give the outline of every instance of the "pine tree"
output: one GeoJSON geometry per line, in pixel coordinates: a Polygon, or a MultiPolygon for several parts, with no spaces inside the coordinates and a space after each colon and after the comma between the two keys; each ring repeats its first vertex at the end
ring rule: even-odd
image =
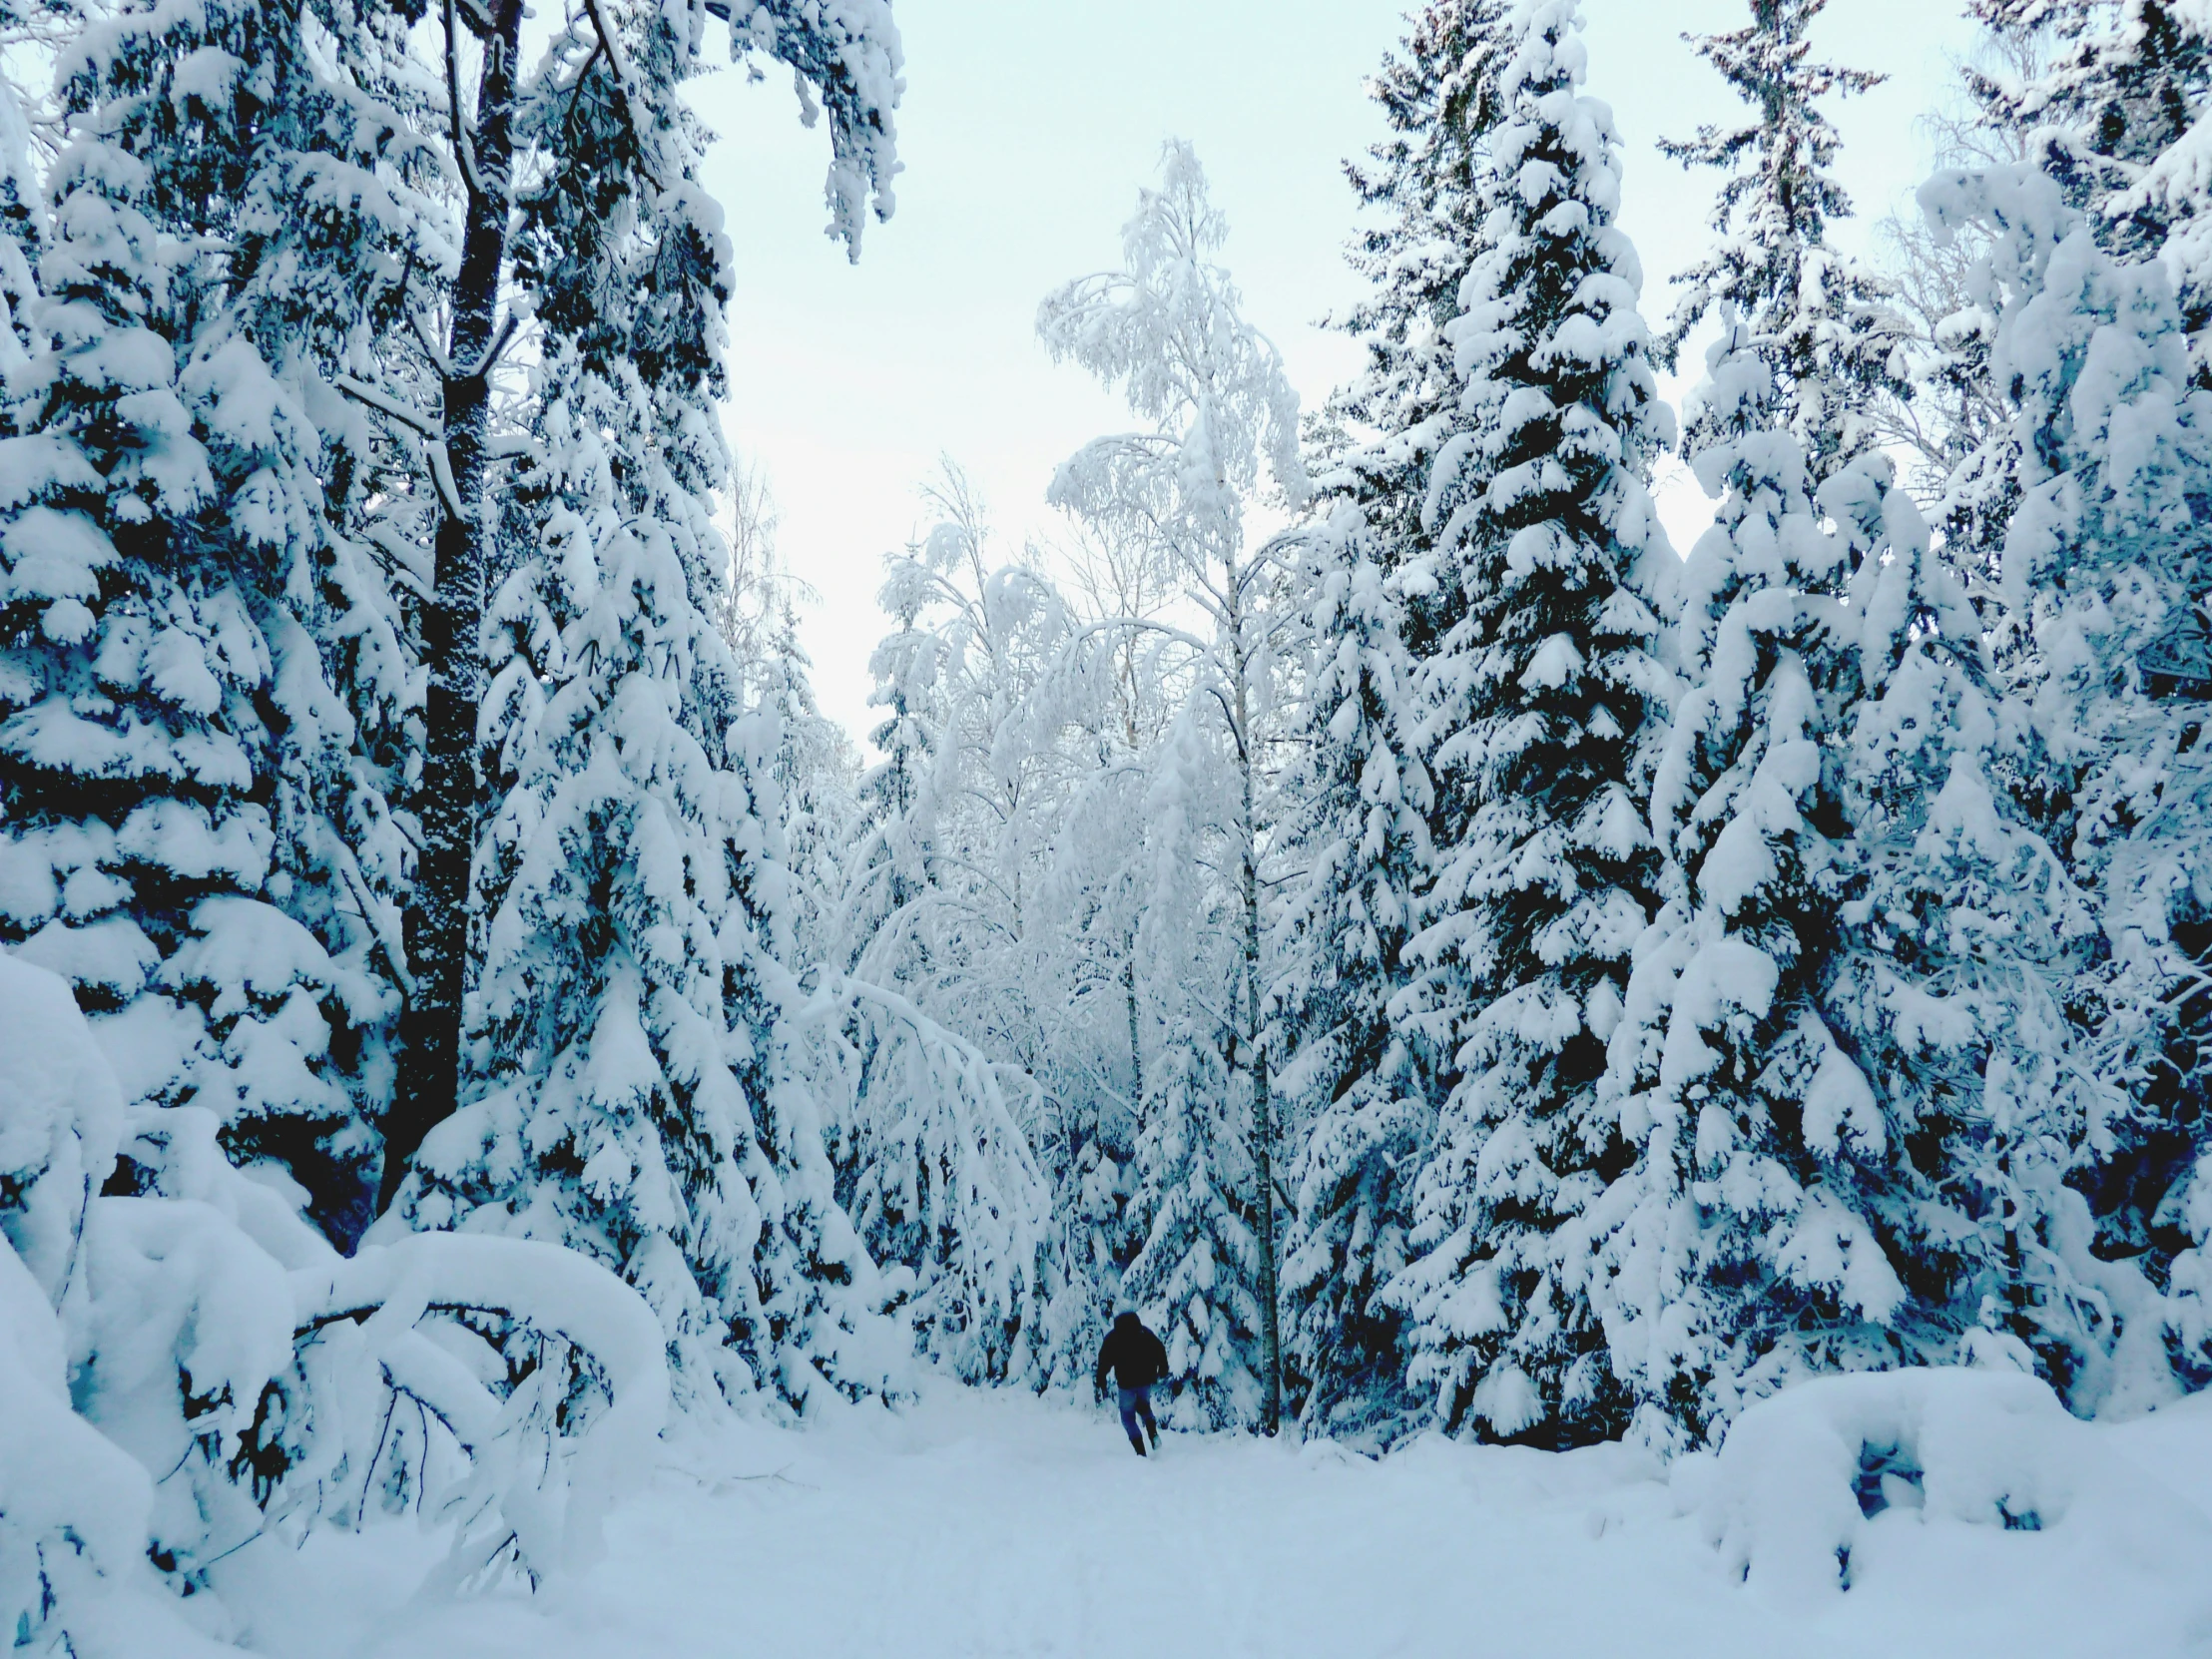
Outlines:
{"type": "MultiPolygon", "coordinates": [[[[1727,170],[1712,217],[1719,246],[1678,279],[1685,288],[1658,345],[1670,364],[1693,329],[1718,307],[1731,307],[1750,330],[1780,383],[1780,421],[1804,446],[1815,487],[1876,440],[1870,405],[1879,394],[1900,389],[1893,358],[1903,333],[1879,279],[1829,244],[1829,227],[1852,210],[1833,169],[1841,141],[1817,102],[1827,96],[1860,92],[1879,84],[1883,77],[1819,62],[1810,56],[1809,28],[1828,0],[1752,0],[1752,23],[1733,32],[1691,38],[1697,50],[1758,114],[1749,126],[1701,128],[1693,140],[1663,142],[1662,151],[1691,165],[1727,170]]],[[[1690,454],[1726,435],[1692,421],[1684,436],[1690,454]]]]}
{"type": "Polygon", "coordinates": [[[1451,1428],[1478,1419],[1492,1435],[1574,1439],[1617,1427],[1594,1321],[1566,1292],[1554,1264],[1554,1234],[1616,1172],[1620,1153],[1593,1095],[1620,1006],[1628,949],[1652,911],[1658,859],[1634,794],[1669,688],[1652,650],[1659,623],[1643,594],[1649,555],[1670,556],[1651,516],[1642,476],[1671,433],[1655,393],[1631,248],[1611,222],[1619,176],[1609,112],[1578,92],[1585,63],[1572,0],[1544,0],[1519,10],[1481,182],[1485,249],[1469,276],[1452,332],[1467,426],[1438,456],[1422,512],[1438,526],[1438,583],[1458,585],[1466,612],[1419,667],[1424,761],[1436,781],[1438,871],[1408,950],[1420,979],[1406,1013],[1454,1064],[1433,1154],[1419,1175],[1413,1261],[1385,1293],[1413,1327],[1410,1379],[1451,1428]]]}

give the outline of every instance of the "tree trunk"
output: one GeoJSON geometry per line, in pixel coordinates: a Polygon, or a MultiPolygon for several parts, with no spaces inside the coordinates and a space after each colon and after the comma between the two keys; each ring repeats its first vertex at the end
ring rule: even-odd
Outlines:
{"type": "MultiPolygon", "coordinates": [[[[521,0],[495,0],[480,69],[473,125],[456,108],[452,124],[466,195],[466,220],[441,385],[442,447],[441,515],[434,540],[433,595],[422,616],[422,651],[428,671],[424,777],[415,804],[422,835],[414,893],[405,917],[405,941],[415,985],[400,1028],[400,1062],[393,1105],[386,1119],[379,1210],[387,1208],[424,1136],[457,1107],[462,1059],[462,1018],[472,857],[481,803],[474,742],[483,680],[481,621],[490,530],[486,507],[489,389],[509,223],[512,124],[521,0]]],[[[451,5],[446,10],[447,97],[458,102],[460,41],[451,5]]]]}
{"type": "Polygon", "coordinates": [[[1252,1084],[1252,1157],[1258,1193],[1259,1296],[1262,1316],[1263,1431],[1272,1436],[1280,1430],[1282,1379],[1278,1300],[1272,1105],[1269,1073],[1262,1040],[1261,935],[1256,787],[1257,756],[1249,705],[1249,666],[1243,632],[1241,573],[1233,559],[1228,563],[1235,736],[1240,766],[1241,804],[1241,872],[1245,913],[1243,947],[1246,998],[1244,1048],[1252,1084]]]}
{"type": "Polygon", "coordinates": [[[1125,931],[1125,951],[1123,969],[1123,984],[1129,1049],[1132,1066],[1131,1107],[1133,1119],[1140,1117],[1143,1111],[1144,1089],[1140,1040],[1140,1026],[1134,956],[1135,940],[1133,927],[1125,931]]]}

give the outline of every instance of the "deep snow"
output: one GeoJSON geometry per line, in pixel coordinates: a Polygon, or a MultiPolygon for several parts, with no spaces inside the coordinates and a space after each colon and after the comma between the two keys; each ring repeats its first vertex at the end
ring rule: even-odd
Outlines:
{"type": "Polygon", "coordinates": [[[903,1415],[868,1409],[798,1432],[739,1425],[663,1446],[657,1479],[611,1517],[608,1557],[587,1574],[530,1596],[514,1585],[460,1600],[415,1591],[440,1542],[402,1523],[314,1536],[293,1563],[260,1544],[217,1569],[249,1643],[289,1659],[768,1655],[783,1659],[1027,1655],[1134,1656],[1592,1655],[1801,1656],[2165,1656],[2212,1652],[2212,1396],[2199,1395],[2135,1423],[2087,1427],[2106,1485],[2146,1495],[2131,1526],[2086,1499],[2041,1531],[2001,1530],[1899,1507],[1873,1517],[1856,1545],[1851,1590],[1814,1603],[1743,1580],[1710,1541],[1699,1503],[1720,1473],[1707,1463],[1670,1483],[1640,1454],[1612,1445],[1562,1455],[1424,1440],[1377,1463],[1330,1447],[1176,1435],[1156,1462],[1132,1458],[1109,1415],[1059,1402],[938,1384],[903,1415]]]}

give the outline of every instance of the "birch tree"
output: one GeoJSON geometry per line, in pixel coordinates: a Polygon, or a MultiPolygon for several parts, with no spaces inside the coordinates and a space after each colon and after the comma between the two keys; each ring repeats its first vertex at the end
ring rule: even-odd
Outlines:
{"type": "Polygon", "coordinates": [[[1106,628],[1174,634],[1187,649],[1190,695],[1220,726],[1232,766],[1219,824],[1239,915],[1240,953],[1224,1058],[1246,1094],[1255,1245],[1254,1284],[1261,1322],[1262,1424],[1273,1433],[1281,1414],[1272,1106],[1263,1018],[1262,862],[1270,825],[1267,731],[1274,622],[1265,605],[1273,563],[1250,545],[1247,519],[1266,481],[1290,504],[1303,500],[1307,487],[1296,445],[1297,402],[1274,348],[1242,315],[1240,295],[1217,257],[1227,235],[1227,221],[1211,203],[1197,155],[1187,143],[1173,141],[1164,152],[1160,185],[1141,192],[1138,212],[1123,229],[1123,266],[1063,284],[1040,304],[1037,330],[1056,360],[1071,361],[1124,393],[1141,428],[1092,440],[1058,469],[1049,499],[1086,523],[1138,537],[1176,577],[1195,629],[1164,620],[1114,619],[1106,628]]]}

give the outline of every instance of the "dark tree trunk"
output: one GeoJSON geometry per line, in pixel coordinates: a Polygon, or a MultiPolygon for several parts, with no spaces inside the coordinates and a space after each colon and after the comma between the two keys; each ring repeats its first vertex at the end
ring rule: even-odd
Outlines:
{"type": "Polygon", "coordinates": [[[1257,779],[1259,759],[1250,693],[1251,653],[1245,637],[1244,576],[1233,557],[1227,562],[1228,628],[1233,699],[1231,719],[1240,767],[1240,860],[1244,923],[1242,944],[1245,1029],[1239,1035],[1251,1081],[1251,1153],[1256,1187],[1263,1383],[1262,1431],[1271,1436],[1279,1433],[1282,1410],[1282,1367],[1279,1311],[1277,1223],[1273,1155],[1275,1132],[1270,1077],[1264,1037],[1263,942],[1259,871],[1260,841],[1257,779]]]}
{"type": "MultiPolygon", "coordinates": [[[[434,544],[434,596],[423,612],[421,649],[428,672],[425,771],[415,805],[423,833],[413,900],[405,916],[405,939],[414,985],[401,1025],[400,1062],[393,1105],[387,1119],[379,1209],[388,1208],[409,1163],[430,1130],[455,1110],[459,1092],[471,863],[481,805],[474,741],[484,673],[480,632],[490,529],[486,502],[489,390],[511,210],[512,124],[521,0],[495,0],[483,46],[473,123],[454,111],[455,147],[467,195],[464,237],[442,373],[443,504],[434,544]]],[[[447,7],[448,97],[458,102],[460,41],[452,6],[447,7]]]]}

